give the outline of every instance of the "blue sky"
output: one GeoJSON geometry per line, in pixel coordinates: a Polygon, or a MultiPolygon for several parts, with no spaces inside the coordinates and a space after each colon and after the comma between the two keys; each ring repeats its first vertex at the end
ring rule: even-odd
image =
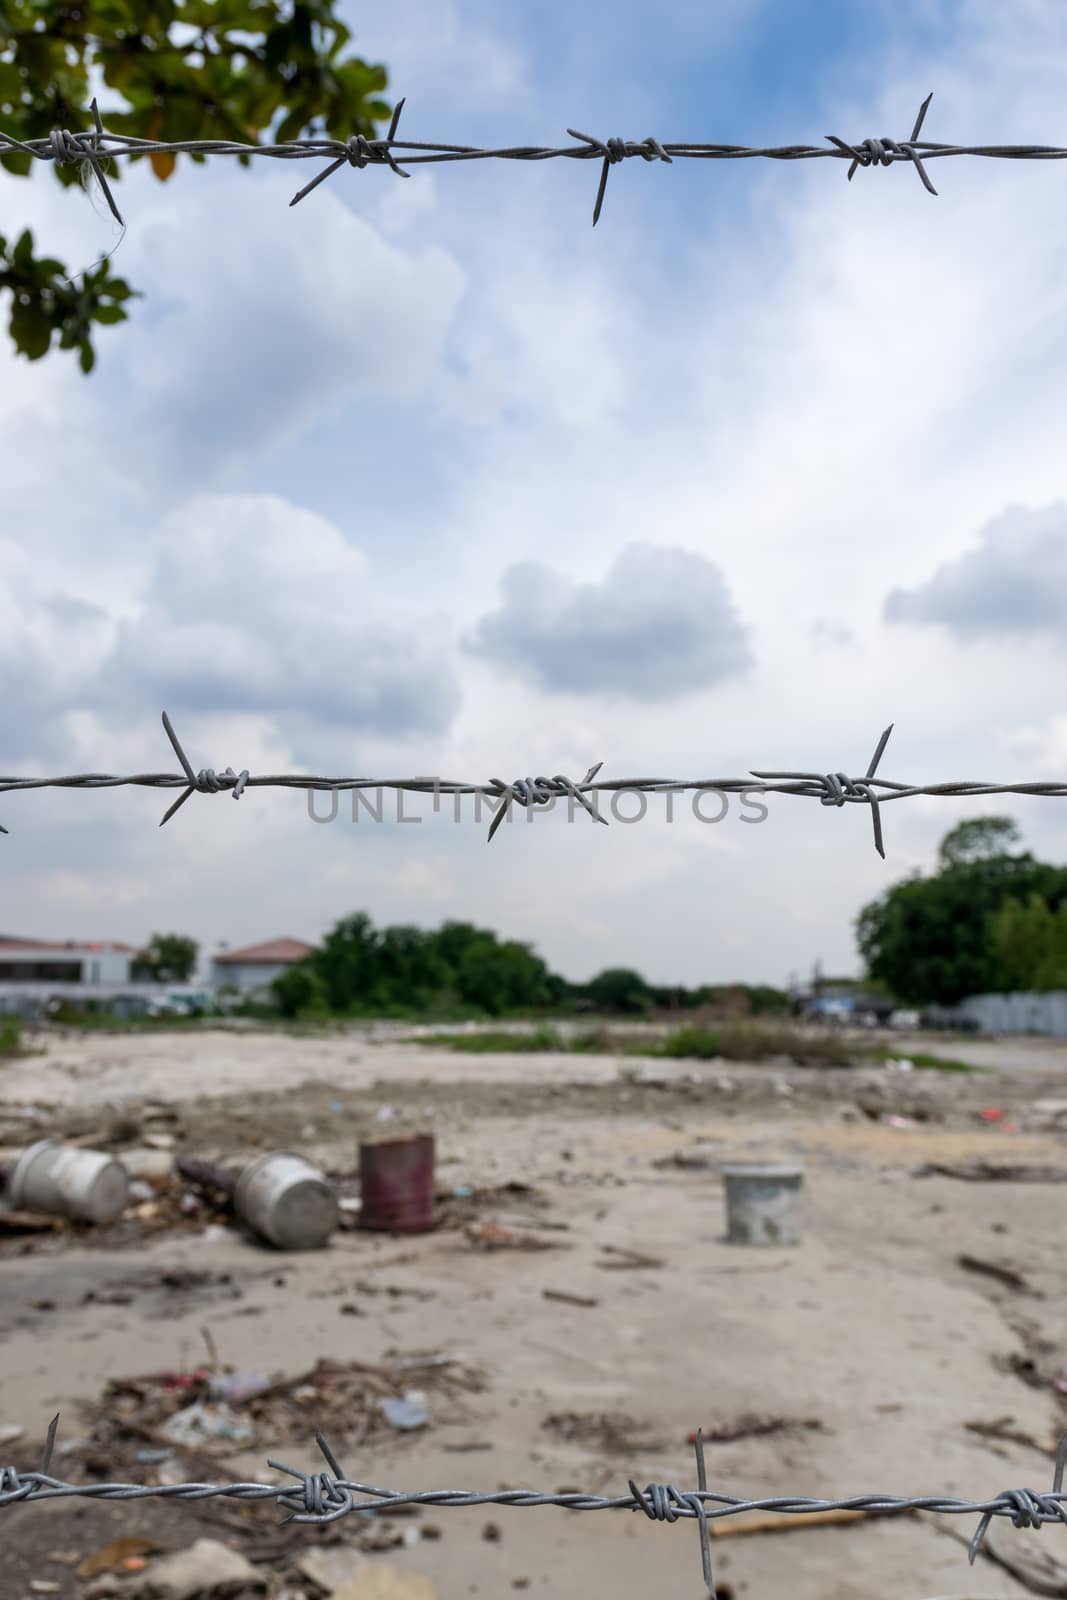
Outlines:
{"type": "MultiPolygon", "coordinates": [[[[134,169],[116,190],[129,226],[113,265],[145,292],[128,325],[98,335],[99,368],[86,380],[64,354],[32,367],[0,348],[0,462],[7,510],[0,538],[0,727],[7,773],[168,770],[173,764],[158,718],[168,708],[196,766],[479,779],[559,772],[711,778],[769,766],[862,772],[883,726],[897,724],[881,769],[898,780],[1059,778],[1067,764],[1063,624],[1067,619],[1067,487],[1058,406],[1067,351],[1062,164],[933,162],[936,200],[903,167],[846,176],[843,162],[625,164],[612,172],[600,225],[590,228],[597,164],[489,162],[338,174],[294,210],[287,202],[312,169],[288,164],[182,166],[167,186],[134,169]]],[[[312,939],[356,908],[383,922],[470,918],[531,941],[573,979],[622,962],[664,981],[781,980],[812,965],[855,970],[852,924],[860,906],[909,871],[931,867],[940,835],[982,802],[917,800],[887,810],[887,861],[874,855],[867,816],[779,798],[759,827],[651,807],[639,825],[542,816],[485,842],[485,824],[424,811],[417,824],[310,823],[302,797],[278,791],[192,800],[163,831],[159,795],[130,791],[2,797],[0,928],[43,937],[143,938],[157,928],[190,931],[206,949],[285,934],[312,939]]],[[[355,49],[387,65],[407,137],[482,144],[567,143],[566,126],[606,136],[778,143],[908,133],[921,99],[935,91],[924,133],[939,141],[1062,142],[1067,15],[1056,2],[879,4],[689,3],[517,7],[421,0],[376,17],[351,7],[355,49]]],[[[42,167],[29,182],[6,178],[10,208],[75,268],[115,245],[117,232],[100,199],[65,193],[42,167]]],[[[1067,859],[1067,812],[1058,801],[1006,803],[1039,854],[1067,859]]]]}

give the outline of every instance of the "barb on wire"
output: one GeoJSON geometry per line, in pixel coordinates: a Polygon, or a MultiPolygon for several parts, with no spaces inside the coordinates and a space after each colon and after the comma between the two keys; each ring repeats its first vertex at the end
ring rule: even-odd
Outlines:
{"type": "Polygon", "coordinates": [[[442,796],[474,796],[499,805],[488,832],[490,841],[516,805],[530,811],[551,809],[561,797],[585,811],[596,822],[607,823],[596,804],[598,795],[700,793],[749,796],[779,794],[814,799],[826,807],[866,806],[871,814],[875,849],[885,859],[882,810],[888,802],[922,796],[956,798],[1003,795],[1067,798],[1067,780],[1003,783],[952,781],[921,785],[900,783],[876,775],[894,724],[883,730],[863,777],[850,777],[846,772],[790,771],[750,769],[749,776],[683,779],[648,777],[605,779],[598,776],[603,763],[592,765],[578,783],[563,775],[519,778],[508,783],[499,778],[470,783],[431,777],[392,778],[342,777],[297,774],[251,775],[248,769],[194,770],[166,712],[162,714],[163,727],[182,768],[181,774],[152,772],[122,776],[89,772],[56,777],[0,777],[0,794],[58,788],[93,790],[128,786],[183,791],[164,813],[160,827],[194,794],[231,793],[235,800],[251,787],[283,788],[332,793],[384,790],[433,796],[436,808],[442,796]]]}
{"type": "Polygon", "coordinates": [[[933,159],[962,155],[994,159],[1055,160],[1067,158],[1067,148],[1044,145],[955,145],[919,139],[933,93],[923,101],[908,139],[898,141],[885,135],[851,142],[830,134],[825,145],[796,144],[768,147],[692,142],[663,143],[651,136],[636,141],[619,138],[600,139],[569,128],[566,132],[579,143],[568,147],[517,146],[492,148],[398,139],[396,135],[404,99],[395,107],[387,134],[378,140],[358,135],[343,141],[327,138],[288,141],[280,144],[248,144],[224,140],[157,141],[105,133],[93,102],[95,132],[78,133],[57,129],[49,136],[22,142],[0,131],[0,157],[6,147],[46,162],[90,161],[114,215],[122,221],[102,175],[100,156],[140,156],[151,153],[254,156],[285,160],[324,159],[330,163],[289,202],[294,206],[342,167],[388,166],[395,175],[408,178],[410,165],[493,159],[534,162],[555,159],[600,161],[601,167],[593,213],[594,227],[600,218],[610,167],[632,158],[671,164],[677,159],[716,160],[766,159],[784,161],[825,158],[848,160],[850,182],[858,167],[888,167],[901,160],[912,165],[928,193],[937,194],[925,167],[933,159]]]}
{"type": "Polygon", "coordinates": [[[643,1490],[630,1478],[627,1495],[611,1497],[577,1491],[549,1493],[517,1488],[488,1492],[452,1489],[411,1492],[392,1490],[347,1479],[320,1430],[314,1438],[329,1470],[309,1472],[270,1459],[267,1465],[295,1480],[295,1484],[223,1483],[197,1482],[160,1485],[121,1483],[72,1484],[49,1475],[59,1416],[49,1426],[40,1471],[22,1471],[0,1464],[0,1508],[63,1498],[122,1501],[152,1499],[271,1501],[290,1514],[284,1521],[321,1526],[349,1515],[371,1516],[414,1506],[452,1508],[493,1505],[523,1508],[549,1506],[578,1511],[639,1511],[656,1521],[697,1520],[704,1582],[711,1599],[716,1597],[708,1534],[710,1523],[751,1511],[773,1511],[800,1516],[835,1510],[855,1510],[877,1515],[923,1511],[939,1514],[979,1515],[980,1521],[968,1552],[972,1565],[993,1518],[1009,1519],[1016,1528],[1040,1529],[1047,1522],[1067,1522],[1062,1484],[1067,1448],[1067,1434],[1059,1441],[1050,1492],[1009,1488],[988,1499],[975,1501],[940,1495],[906,1496],[867,1494],[831,1499],[792,1495],[751,1499],[708,1490],[701,1432],[695,1436],[698,1489],[683,1491],[670,1484],[648,1484],[643,1490]]]}

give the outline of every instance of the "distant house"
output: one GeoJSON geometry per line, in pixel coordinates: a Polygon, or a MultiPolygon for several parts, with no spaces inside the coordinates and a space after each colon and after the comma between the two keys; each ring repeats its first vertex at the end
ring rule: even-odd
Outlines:
{"type": "Polygon", "coordinates": [[[264,989],[276,978],[313,953],[315,947],[293,938],[278,938],[235,950],[227,950],[213,957],[212,981],[215,988],[230,987],[238,989],[243,995],[264,989]]]}
{"type": "Polygon", "coordinates": [[[0,935],[0,986],[51,983],[97,985],[123,985],[129,983],[131,963],[137,952],[133,946],[118,942],[69,940],[62,942],[45,941],[0,935]]]}

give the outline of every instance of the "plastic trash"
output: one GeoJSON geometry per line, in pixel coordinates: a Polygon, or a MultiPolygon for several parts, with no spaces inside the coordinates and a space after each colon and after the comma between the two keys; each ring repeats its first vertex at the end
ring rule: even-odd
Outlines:
{"type": "Polygon", "coordinates": [[[402,1398],[389,1397],[381,1398],[380,1405],[385,1419],[394,1427],[401,1430],[413,1430],[425,1426],[429,1420],[426,1398],[422,1391],[407,1391],[402,1398]]]}
{"type": "Polygon", "coordinates": [[[160,1430],[164,1437],[176,1444],[190,1446],[217,1439],[247,1440],[252,1437],[252,1429],[237,1418],[226,1404],[210,1405],[199,1401],[168,1418],[160,1430]]]}
{"type": "Polygon", "coordinates": [[[233,1373],[212,1375],[208,1385],[212,1398],[239,1403],[263,1393],[271,1384],[271,1378],[262,1372],[250,1370],[239,1370],[233,1373]]]}

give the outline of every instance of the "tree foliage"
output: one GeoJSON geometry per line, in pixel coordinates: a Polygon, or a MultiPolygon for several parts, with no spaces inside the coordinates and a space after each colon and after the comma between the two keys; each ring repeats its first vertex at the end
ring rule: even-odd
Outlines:
{"type": "Polygon", "coordinates": [[[1027,851],[1011,853],[1007,847],[1019,843],[1019,834],[1008,818],[977,818],[952,830],[940,844],[938,872],[928,877],[915,875],[895,885],[859,913],[856,936],[870,976],[883,982],[898,999],[909,1004],[956,1004],[968,995],[1037,986],[1038,948],[1048,931],[1043,914],[1033,909],[1036,900],[1051,919],[1067,899],[1067,869],[1039,862],[1027,851]],[[1016,937],[1025,926],[1031,943],[1016,945],[1016,937]],[[1016,901],[1021,911],[1005,908],[1016,901]]]}
{"type": "Polygon", "coordinates": [[[938,859],[942,869],[993,859],[1007,854],[1010,847],[1020,844],[1021,838],[1017,824],[1008,816],[991,816],[967,819],[959,823],[944,836],[939,847],[938,859]]]}
{"type": "Polygon", "coordinates": [[[553,972],[527,942],[500,938],[495,932],[464,921],[450,920],[433,931],[403,924],[377,929],[366,912],[357,912],[338,922],[315,951],[272,983],[275,1000],[283,1016],[464,1014],[474,1017],[498,1017],[582,1008],[623,1015],[641,1015],[658,1008],[673,1010],[711,1004],[728,996],[735,1004],[739,995],[753,1012],[786,1010],[789,997],[765,986],[721,988],[654,987],[633,969],[606,969],[586,984],[574,985],[553,972]]]}
{"type": "MultiPolygon", "coordinates": [[[[56,129],[84,131],[89,125],[90,73],[125,101],[125,109],[106,112],[107,132],[165,142],[210,138],[258,144],[266,131],[276,143],[303,136],[375,137],[375,125],[389,118],[390,108],[380,97],[387,84],[385,68],[344,53],[352,34],[326,0],[82,0],[75,6],[60,0],[0,0],[0,129],[23,142],[48,136],[56,129]]],[[[44,357],[57,337],[60,348],[77,348],[83,372],[93,368],[92,328],[126,320],[126,302],[136,293],[103,262],[73,285],[64,265],[51,256],[35,257],[32,234],[26,229],[11,241],[0,236],[0,289],[11,293],[10,333],[17,350],[30,361],[44,357]]],[[[148,159],[158,180],[168,181],[176,169],[177,155],[157,152],[104,163],[110,188],[126,162],[148,159]]],[[[27,174],[42,163],[21,151],[0,156],[0,177],[27,174]]],[[[56,177],[65,185],[96,182],[79,164],[51,163],[56,177]]],[[[191,153],[184,159],[203,164],[205,156],[191,153]]]]}
{"type": "Polygon", "coordinates": [[[341,920],[329,933],[318,950],[272,985],[283,1015],[296,1016],[324,1007],[337,1014],[408,1014],[437,1010],[465,1010],[488,1017],[541,1008],[559,1001],[567,987],[525,943],[500,940],[495,933],[461,922],[448,922],[434,932],[403,924],[376,930],[367,914],[360,912],[341,920]]]}
{"type": "Polygon", "coordinates": [[[1032,893],[1025,900],[1012,896],[1004,901],[991,923],[991,946],[996,975],[995,989],[1004,992],[1067,989],[1067,900],[1054,911],[1040,894],[1032,893]]]}
{"type": "Polygon", "coordinates": [[[158,982],[187,983],[192,977],[196,967],[199,946],[196,941],[186,936],[175,934],[154,934],[148,944],[132,964],[132,974],[158,982]]]}

